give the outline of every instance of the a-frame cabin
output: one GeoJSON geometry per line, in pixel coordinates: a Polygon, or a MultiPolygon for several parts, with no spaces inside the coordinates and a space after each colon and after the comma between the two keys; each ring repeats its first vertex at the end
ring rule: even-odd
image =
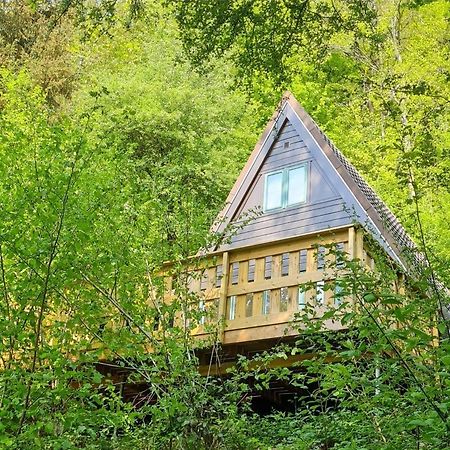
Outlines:
{"type": "MultiPolygon", "coordinates": [[[[268,124],[230,193],[225,205],[212,230],[217,236],[230,236],[207,252],[206,259],[210,261],[200,276],[191,278],[190,290],[199,294],[201,308],[217,307],[218,317],[224,325],[218,337],[223,349],[230,349],[229,355],[259,351],[298,333],[290,324],[295,314],[307,304],[316,308],[318,314],[333,302],[333,293],[322,291],[324,281],[328,281],[320,253],[323,246],[333,242],[352,259],[359,258],[363,264],[373,268],[373,261],[366,243],[373,240],[401,270],[410,265],[410,254],[416,255],[414,244],[396,218],[343,155],[330,141],[290,93],[286,93],[268,124]],[[316,289],[306,293],[298,287],[305,283],[313,283],[316,289]]],[[[207,335],[207,328],[202,323],[195,331],[198,336],[207,335]]],[[[330,330],[343,328],[340,324],[331,320],[326,325],[330,330]]]]}

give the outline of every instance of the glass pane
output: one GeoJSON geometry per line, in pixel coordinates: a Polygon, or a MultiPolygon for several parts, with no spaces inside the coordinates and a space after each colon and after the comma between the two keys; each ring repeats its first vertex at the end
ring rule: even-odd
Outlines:
{"type": "Polygon", "coordinates": [[[278,208],[282,206],[282,187],[283,173],[274,173],[276,174],[271,174],[266,177],[265,205],[265,210],[268,210],[278,208]]]}
{"type": "Polygon", "coordinates": [[[267,290],[263,292],[262,305],[262,314],[265,315],[269,314],[270,312],[270,290],[267,290]]]}
{"type": "Polygon", "coordinates": [[[304,202],[306,201],[307,184],[306,181],[306,165],[298,168],[292,169],[288,171],[288,191],[287,206],[291,205],[304,202]]]}
{"type": "Polygon", "coordinates": [[[286,287],[282,287],[280,290],[280,312],[284,312],[288,310],[289,296],[288,288],[286,287]]]}
{"type": "Polygon", "coordinates": [[[249,293],[246,297],[246,317],[251,317],[253,314],[253,293],[249,293]]]}

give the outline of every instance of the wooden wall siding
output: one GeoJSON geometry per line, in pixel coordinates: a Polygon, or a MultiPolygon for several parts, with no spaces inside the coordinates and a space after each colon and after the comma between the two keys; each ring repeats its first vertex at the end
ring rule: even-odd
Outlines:
{"type": "Polygon", "coordinates": [[[230,244],[226,249],[232,249],[246,246],[275,241],[317,231],[340,227],[351,224],[351,217],[345,209],[345,203],[332,200],[296,208],[291,208],[282,212],[265,214],[255,219],[236,233],[232,238],[230,244]]]}
{"type": "Polygon", "coordinates": [[[345,206],[345,202],[328,180],[326,175],[311,155],[311,153],[290,122],[286,121],[281,129],[278,137],[274,142],[267,156],[236,213],[235,224],[239,224],[239,217],[249,211],[262,211],[263,207],[265,174],[287,167],[293,167],[304,163],[308,164],[308,199],[305,204],[276,211],[263,213],[256,216],[245,226],[232,236],[230,244],[221,247],[226,250],[292,237],[329,228],[333,228],[351,224],[353,219],[345,206]]]}

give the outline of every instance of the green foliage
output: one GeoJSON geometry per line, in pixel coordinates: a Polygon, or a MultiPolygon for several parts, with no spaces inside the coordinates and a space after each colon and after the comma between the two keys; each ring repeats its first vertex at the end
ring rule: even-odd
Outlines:
{"type": "Polygon", "coordinates": [[[145,191],[147,211],[152,220],[149,230],[155,246],[168,247],[165,259],[174,259],[173,251],[185,258],[202,246],[205,234],[227,195],[256,138],[243,95],[230,92],[229,67],[221,63],[206,76],[195,75],[183,57],[173,24],[167,19],[156,25],[150,19],[127,31],[119,27],[109,31],[114,34],[114,41],[107,37],[98,41],[95,53],[87,46],[80,48],[86,67],[86,87],[79,91],[78,104],[83,109],[96,106],[93,132],[102,145],[128,150],[144,175],[141,179],[145,191]]]}
{"type": "MultiPolygon", "coordinates": [[[[206,2],[169,2],[172,6],[111,1],[6,2],[0,8],[1,69],[0,91],[0,448],[177,449],[444,449],[449,447],[449,358],[448,325],[436,315],[436,305],[448,303],[445,290],[429,291],[430,273],[448,281],[448,93],[447,4],[443,2],[229,2],[220,6],[206,2]],[[292,346],[283,345],[250,359],[243,357],[225,378],[198,374],[200,348],[210,348],[220,354],[214,338],[224,325],[199,309],[199,299],[188,291],[185,258],[207,243],[207,230],[243,165],[261,127],[278,100],[281,86],[288,86],[414,232],[432,265],[422,279],[410,280],[403,294],[391,292],[399,273],[379,255],[375,274],[363,269],[357,261],[346,261],[345,268],[329,265],[330,280],[337,276],[340,292],[334,306],[321,315],[311,305],[295,317],[300,336],[292,346]],[[251,399],[275,382],[284,384],[295,393],[291,413],[252,414],[251,399]],[[171,305],[164,302],[160,269],[171,258],[175,300],[171,305]],[[205,318],[212,338],[199,343],[190,332],[205,318]],[[182,51],[181,39],[190,58],[209,70],[195,72],[182,51]],[[327,323],[342,322],[348,329],[337,333],[326,332],[327,323]],[[122,400],[129,386],[143,387],[129,403],[122,400]],[[243,80],[251,99],[232,87],[243,80]],[[176,12],[181,35],[169,13],[176,12]],[[298,358],[290,368],[278,363],[298,358]]],[[[335,290],[336,283],[329,281],[324,289],[335,290]]]]}

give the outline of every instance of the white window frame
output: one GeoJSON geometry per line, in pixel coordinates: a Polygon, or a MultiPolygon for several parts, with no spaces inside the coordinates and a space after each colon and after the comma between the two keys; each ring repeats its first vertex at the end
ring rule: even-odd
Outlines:
{"type": "Polygon", "coordinates": [[[265,212],[281,210],[287,208],[297,206],[301,204],[307,203],[308,199],[309,191],[309,166],[308,162],[303,164],[271,172],[265,175],[264,188],[263,211],[265,212]],[[288,203],[289,191],[289,176],[290,172],[301,168],[305,168],[304,177],[305,199],[298,202],[292,203],[288,203]],[[269,185],[268,178],[273,175],[282,173],[282,180],[281,205],[273,208],[267,208],[268,190],[269,185]]]}

